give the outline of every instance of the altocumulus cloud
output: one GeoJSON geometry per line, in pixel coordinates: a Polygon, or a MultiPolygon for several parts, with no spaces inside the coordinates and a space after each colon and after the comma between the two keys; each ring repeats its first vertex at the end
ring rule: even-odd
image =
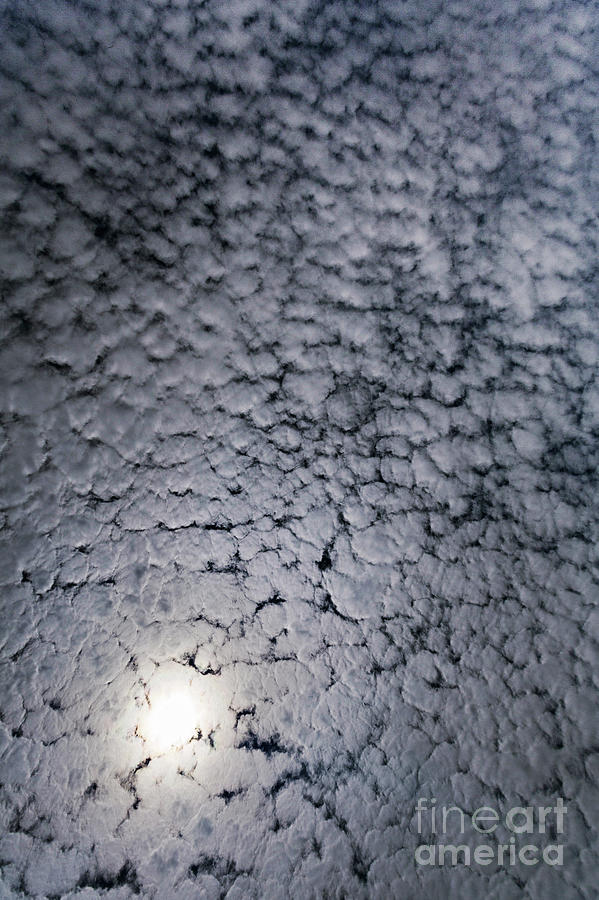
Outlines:
{"type": "Polygon", "coordinates": [[[203,900],[519,898],[592,898],[596,889],[597,727],[597,467],[599,418],[597,280],[598,136],[597,7],[574,0],[376,2],[92,0],[82,3],[5,1],[0,11],[1,309],[1,462],[0,856],[2,897],[203,900]],[[512,844],[562,845],[564,865],[479,864],[478,843],[510,845],[507,810],[555,806],[558,797],[568,806],[563,833],[514,834],[512,844]],[[416,806],[496,810],[500,824],[493,834],[459,833],[417,830],[416,806]],[[417,865],[416,848],[466,844],[472,864],[417,865]]]}

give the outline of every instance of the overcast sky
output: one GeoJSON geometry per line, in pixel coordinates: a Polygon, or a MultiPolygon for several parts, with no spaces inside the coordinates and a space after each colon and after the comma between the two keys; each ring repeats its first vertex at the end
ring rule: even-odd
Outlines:
{"type": "MultiPolygon", "coordinates": [[[[597,213],[599,206],[599,15],[596,3],[542,0],[323,2],[140,0],[73,2],[2,0],[0,10],[1,406],[0,897],[179,900],[579,900],[596,898],[599,785],[597,552],[599,435],[597,213]],[[487,844],[510,841],[503,817],[515,806],[567,804],[564,833],[518,834],[515,846],[562,844],[564,864],[419,865],[414,850],[444,840],[417,826],[417,799],[472,812],[487,805],[502,819],[487,844]]],[[[469,828],[444,836],[474,849],[484,837],[469,828]]]]}

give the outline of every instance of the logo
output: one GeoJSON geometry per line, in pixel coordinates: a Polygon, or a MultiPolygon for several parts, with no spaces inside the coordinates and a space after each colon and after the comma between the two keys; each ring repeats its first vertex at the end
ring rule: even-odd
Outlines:
{"type": "Polygon", "coordinates": [[[559,796],[553,806],[513,806],[502,816],[495,808],[488,806],[480,807],[470,814],[465,812],[457,806],[436,807],[436,799],[419,798],[415,808],[418,835],[422,836],[424,830],[435,842],[420,844],[415,851],[415,859],[418,866],[479,865],[514,866],[519,863],[528,866],[535,866],[541,863],[551,866],[563,866],[564,846],[560,843],[547,844],[545,838],[539,839],[535,836],[546,835],[552,840],[564,833],[564,819],[568,809],[559,796]],[[461,837],[470,832],[469,843],[446,843],[448,832],[453,838],[457,832],[461,837]],[[506,843],[498,841],[495,833],[498,827],[510,835],[506,843]],[[487,843],[478,843],[471,847],[472,841],[478,835],[493,835],[487,843]],[[444,842],[437,842],[441,835],[444,842]]]}

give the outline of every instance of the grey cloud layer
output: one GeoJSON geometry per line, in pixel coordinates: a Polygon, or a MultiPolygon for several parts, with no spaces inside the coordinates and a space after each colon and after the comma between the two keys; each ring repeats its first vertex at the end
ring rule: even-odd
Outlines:
{"type": "Polygon", "coordinates": [[[2,897],[158,898],[162,900],[378,898],[592,898],[595,890],[599,761],[597,725],[597,481],[599,406],[597,311],[598,103],[596,6],[582,3],[161,3],[4,3],[0,15],[0,159],[2,330],[2,594],[0,854],[2,897]],[[566,864],[563,868],[417,869],[414,806],[419,795],[471,809],[567,800],[566,864]],[[130,720],[155,672],[174,664],[208,689],[214,706],[201,734],[177,758],[149,758],[130,720]]]}

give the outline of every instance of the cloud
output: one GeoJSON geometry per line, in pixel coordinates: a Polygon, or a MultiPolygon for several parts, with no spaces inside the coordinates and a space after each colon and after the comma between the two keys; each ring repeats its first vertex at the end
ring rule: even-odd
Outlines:
{"type": "Polygon", "coordinates": [[[4,5],[1,16],[0,206],[3,214],[0,464],[2,616],[0,647],[1,893],[5,897],[218,898],[361,898],[594,896],[597,836],[590,813],[597,789],[592,661],[596,655],[597,389],[596,269],[595,14],[590,5],[524,3],[515,12],[488,4],[191,2],[51,3],[4,5]],[[469,810],[568,802],[566,862],[558,869],[416,867],[415,803],[422,796],[469,810]],[[162,716],[145,733],[161,690],[162,716]]]}

